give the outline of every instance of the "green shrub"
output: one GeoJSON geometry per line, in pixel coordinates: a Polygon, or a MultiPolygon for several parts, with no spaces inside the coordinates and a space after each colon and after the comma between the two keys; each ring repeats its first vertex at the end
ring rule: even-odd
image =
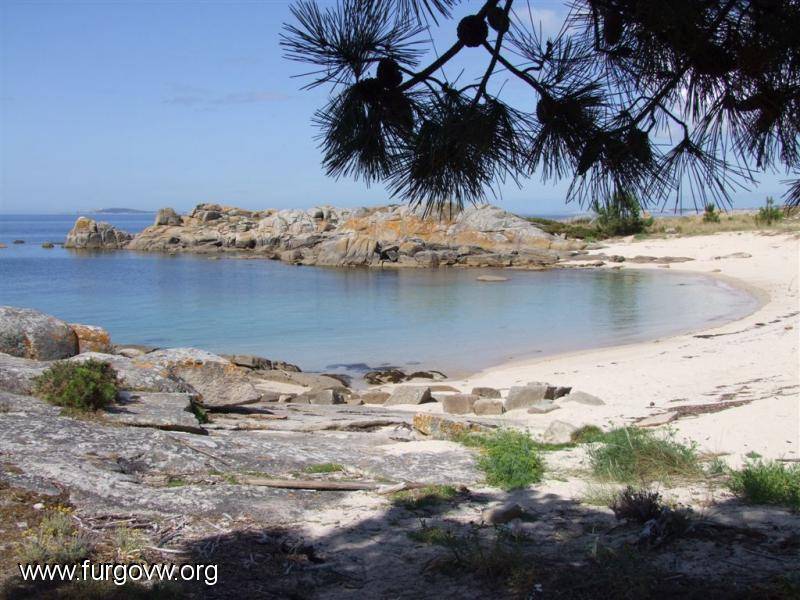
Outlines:
{"type": "Polygon", "coordinates": [[[605,434],[599,444],[588,451],[594,474],[602,479],[624,482],[647,482],[668,480],[672,478],[686,478],[700,475],[702,471],[695,448],[675,441],[672,434],[660,434],[636,428],[620,428],[605,434]]]}
{"type": "Polygon", "coordinates": [[[716,208],[716,205],[712,203],[707,203],[705,207],[703,215],[703,222],[710,223],[720,223],[720,215],[716,208]]]}
{"type": "Polygon", "coordinates": [[[621,236],[641,233],[654,222],[652,218],[643,219],[639,202],[632,194],[622,191],[616,191],[607,203],[602,203],[598,200],[594,201],[592,208],[596,215],[596,225],[600,233],[605,236],[621,236]]]}
{"type": "Polygon", "coordinates": [[[778,462],[751,460],[740,470],[731,472],[730,488],[738,495],[742,496],[745,501],[754,504],[771,504],[788,506],[796,510],[800,510],[800,464],[788,466],[778,462]]]}
{"type": "Polygon", "coordinates": [[[461,441],[467,445],[480,448],[481,454],[478,460],[478,467],[485,473],[487,484],[507,490],[521,488],[541,481],[544,471],[544,462],[540,455],[539,446],[527,433],[509,429],[505,429],[487,434],[474,434],[462,437],[461,441]]]}
{"type": "Polygon", "coordinates": [[[782,220],[784,215],[782,210],[780,207],[775,205],[775,200],[771,197],[767,197],[765,206],[759,208],[758,212],[755,218],[756,223],[762,225],[771,225],[775,222],[782,220]]]}
{"type": "Polygon", "coordinates": [[[35,381],[35,393],[46,401],[59,406],[81,410],[96,410],[113,402],[117,394],[117,378],[116,373],[109,363],[91,359],[84,362],[60,362],[55,364],[42,373],[35,381]]]}

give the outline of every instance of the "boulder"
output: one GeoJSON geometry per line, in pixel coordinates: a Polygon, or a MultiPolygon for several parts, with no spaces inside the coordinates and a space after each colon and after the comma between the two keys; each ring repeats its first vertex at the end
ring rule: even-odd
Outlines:
{"type": "Polygon", "coordinates": [[[578,428],[567,422],[558,420],[554,420],[547,428],[543,435],[543,442],[549,444],[564,444],[572,442],[572,435],[578,428]]]}
{"type": "Polygon", "coordinates": [[[482,398],[500,398],[501,394],[499,390],[489,387],[474,387],[471,392],[473,394],[478,396],[482,398]]]}
{"type": "Polygon", "coordinates": [[[586,405],[593,406],[605,405],[604,401],[597,397],[582,391],[572,391],[560,398],[560,401],[565,402],[575,402],[586,405]]]}
{"type": "Polygon", "coordinates": [[[235,365],[224,365],[214,362],[209,363],[181,364],[171,368],[173,374],[191,386],[199,395],[198,404],[210,409],[244,405],[258,402],[262,395],[253,385],[243,370],[235,365]]]}
{"type": "Polygon", "coordinates": [[[192,395],[184,393],[122,392],[118,395],[116,404],[104,408],[104,415],[107,420],[126,425],[140,427],[150,427],[170,431],[180,431],[201,434],[208,433],[201,425],[191,408],[192,395]]]}
{"type": "Polygon", "coordinates": [[[182,219],[174,209],[168,207],[159,209],[156,215],[154,226],[182,226],[182,219]]]}
{"type": "Polygon", "coordinates": [[[43,373],[49,365],[44,362],[12,356],[4,353],[0,353],[0,390],[17,394],[32,394],[34,386],[34,379],[43,373]]]}
{"type": "Polygon", "coordinates": [[[376,390],[373,390],[362,393],[360,397],[365,404],[384,404],[390,396],[389,392],[385,392],[376,390]]]}
{"type": "Polygon", "coordinates": [[[418,371],[414,372],[407,376],[407,380],[416,379],[429,379],[439,381],[446,379],[447,377],[445,374],[439,371],[431,370],[426,371],[418,371]]]}
{"type": "Polygon", "coordinates": [[[412,386],[400,386],[392,390],[390,397],[385,401],[385,406],[390,406],[394,405],[407,404],[415,405],[432,402],[434,401],[431,395],[430,388],[425,386],[412,386]]]}
{"type": "Polygon", "coordinates": [[[282,361],[275,361],[258,356],[239,354],[233,355],[221,355],[236,365],[256,370],[278,370],[296,372],[302,372],[298,366],[282,361]]]}
{"type": "Polygon", "coordinates": [[[109,363],[115,370],[122,389],[131,391],[172,393],[183,392],[191,392],[192,388],[182,381],[170,374],[168,370],[160,366],[145,362],[137,362],[124,356],[93,352],[85,352],[69,359],[70,362],[84,362],[90,360],[95,360],[109,363]]]}
{"type": "Polygon", "coordinates": [[[559,386],[554,388],[553,389],[552,398],[548,399],[557,399],[567,395],[571,392],[572,388],[569,386],[559,386]]]}
{"type": "Polygon", "coordinates": [[[33,309],[7,306],[0,306],[0,352],[23,358],[39,360],[56,360],[71,357],[78,353],[78,339],[75,333],[67,323],[54,317],[33,309]]]}
{"type": "Polygon", "coordinates": [[[403,371],[395,368],[384,368],[366,372],[363,376],[364,380],[371,385],[379,385],[389,383],[398,383],[406,380],[407,376],[403,371]]]}
{"type": "Polygon", "coordinates": [[[78,341],[79,353],[90,352],[110,353],[113,347],[109,333],[103,328],[96,326],[70,323],[69,325],[76,334],[78,341]]]}
{"type": "Polygon", "coordinates": [[[199,395],[198,404],[210,409],[243,405],[258,402],[262,394],[254,387],[252,377],[247,369],[237,366],[220,356],[209,352],[192,348],[175,348],[156,351],[134,359],[135,365],[154,365],[160,367],[166,375],[170,375],[179,379],[190,385],[199,395]]]}
{"type": "Polygon", "coordinates": [[[68,233],[63,247],[77,249],[117,249],[125,247],[133,238],[131,234],[121,230],[105,222],[97,222],[86,217],[79,217],[72,228],[68,233]]]}
{"type": "Polygon", "coordinates": [[[504,406],[507,411],[518,409],[527,408],[540,403],[547,398],[548,395],[554,393],[554,388],[545,383],[532,382],[524,386],[515,386],[511,388],[505,401],[504,406]]]}
{"type": "Polygon", "coordinates": [[[501,415],[505,412],[503,401],[499,398],[480,398],[474,402],[473,409],[476,415],[487,416],[501,415]]]}
{"type": "Polygon", "coordinates": [[[478,398],[478,396],[471,394],[453,394],[442,397],[442,405],[444,413],[453,414],[467,414],[473,412],[473,408],[478,398]]]}

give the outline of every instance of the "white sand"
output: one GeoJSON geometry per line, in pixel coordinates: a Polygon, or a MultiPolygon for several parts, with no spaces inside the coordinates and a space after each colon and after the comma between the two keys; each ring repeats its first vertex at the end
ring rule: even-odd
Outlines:
{"type": "MultiPolygon", "coordinates": [[[[474,386],[488,386],[503,390],[532,381],[546,381],[556,385],[568,385],[601,397],[607,405],[595,407],[563,402],[562,408],[545,415],[528,415],[524,410],[507,413],[506,418],[541,433],[553,419],[575,424],[619,425],[681,405],[715,403],[734,400],[752,400],[752,403],[715,413],[682,418],[672,423],[679,436],[696,441],[704,451],[726,454],[729,463],[737,466],[748,452],[756,452],[767,458],[800,458],[800,366],[798,359],[799,316],[795,313],[800,310],[798,291],[800,240],[797,236],[748,233],[724,233],[716,235],[615,243],[601,251],[608,255],[687,256],[696,260],[672,265],[672,270],[705,273],[748,288],[765,303],[747,318],[702,332],[724,336],[701,339],[689,334],[654,341],[515,362],[489,369],[465,379],[447,383],[468,391],[474,386]],[[751,257],[714,258],[738,252],[749,253],[751,257]]],[[[623,263],[623,269],[653,269],[656,265],[623,263]]]]}

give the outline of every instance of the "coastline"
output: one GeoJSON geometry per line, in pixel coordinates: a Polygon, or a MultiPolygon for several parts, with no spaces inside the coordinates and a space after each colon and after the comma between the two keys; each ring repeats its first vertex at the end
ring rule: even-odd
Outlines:
{"type": "MultiPolygon", "coordinates": [[[[447,383],[465,392],[482,385],[503,390],[532,381],[547,381],[556,385],[570,385],[605,399],[604,407],[573,405],[541,416],[513,410],[502,417],[511,423],[527,427],[533,434],[540,434],[554,421],[566,421],[578,426],[592,423],[607,426],[629,425],[647,417],[666,414],[678,407],[719,405],[699,414],[678,418],[669,424],[678,436],[694,441],[706,453],[725,455],[731,464],[740,464],[753,452],[766,458],[800,459],[800,376],[798,362],[798,333],[800,326],[798,299],[798,237],[791,235],[760,235],[756,233],[724,233],[707,236],[611,243],[603,252],[631,257],[638,254],[688,256],[695,260],[681,264],[680,271],[707,275],[751,293],[760,304],[748,314],[732,321],[653,340],[509,361],[447,383]],[[725,403],[740,402],[727,408],[725,403]]],[[[625,269],[653,269],[656,265],[623,263],[625,269]]],[[[437,412],[438,406],[424,406],[426,411],[437,412]]]]}

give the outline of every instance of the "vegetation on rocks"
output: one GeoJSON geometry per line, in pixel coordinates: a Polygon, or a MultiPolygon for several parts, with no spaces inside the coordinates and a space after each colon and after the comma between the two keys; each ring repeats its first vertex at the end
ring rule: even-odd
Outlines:
{"type": "Polygon", "coordinates": [[[92,359],[81,363],[73,362],[59,362],[50,367],[35,380],[35,391],[38,396],[55,405],[80,410],[97,410],[114,402],[118,391],[117,373],[109,363],[92,359]]]}
{"type": "Polygon", "coordinates": [[[509,429],[505,429],[487,434],[470,434],[461,437],[460,441],[466,445],[480,449],[481,454],[478,460],[478,466],[485,473],[487,484],[507,490],[522,488],[542,480],[545,467],[538,444],[526,433],[509,429]]]}
{"type": "Polygon", "coordinates": [[[800,464],[786,465],[780,462],[752,459],[740,470],[731,472],[730,486],[732,490],[746,501],[753,504],[767,504],[788,506],[795,510],[800,510],[800,464]]]}
{"type": "Polygon", "coordinates": [[[685,445],[675,440],[672,433],[661,434],[637,428],[620,428],[605,434],[600,442],[588,450],[593,473],[601,479],[617,481],[625,483],[636,482],[668,481],[672,479],[689,478],[700,475],[702,470],[696,450],[693,445],[685,445]]]}
{"type": "Polygon", "coordinates": [[[42,519],[37,529],[23,542],[20,552],[20,559],[22,563],[33,564],[74,564],[88,556],[90,548],[87,542],[77,530],[71,516],[63,511],[53,511],[42,519]]]}

